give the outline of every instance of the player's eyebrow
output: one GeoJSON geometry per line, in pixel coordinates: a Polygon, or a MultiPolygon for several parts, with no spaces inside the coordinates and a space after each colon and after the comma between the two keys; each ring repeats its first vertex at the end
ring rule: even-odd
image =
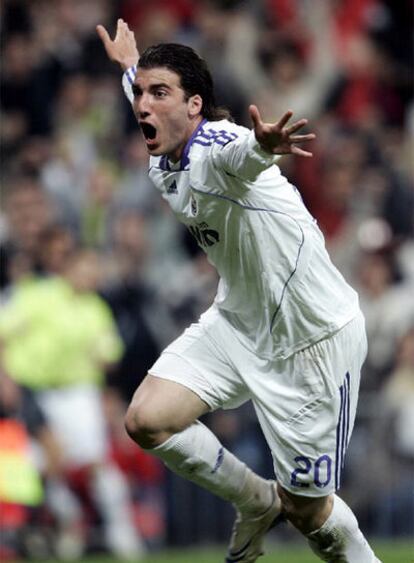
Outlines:
{"type": "MultiPolygon", "coordinates": [[[[161,82],[159,83],[155,83],[150,85],[148,89],[151,92],[155,91],[160,88],[164,88],[170,91],[171,90],[171,86],[166,83],[161,82]]],[[[132,91],[135,97],[142,94],[142,89],[139,85],[133,84],[132,87],[132,91]]]]}
{"type": "Polygon", "coordinates": [[[171,90],[171,88],[168,84],[164,83],[160,82],[162,83],[158,83],[152,84],[149,86],[149,90],[152,91],[156,90],[160,88],[164,88],[170,90],[171,90]]]}

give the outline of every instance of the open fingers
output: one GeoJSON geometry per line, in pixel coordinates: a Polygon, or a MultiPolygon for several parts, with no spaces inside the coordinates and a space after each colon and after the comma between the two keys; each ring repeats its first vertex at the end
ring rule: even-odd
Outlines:
{"type": "Polygon", "coordinates": [[[107,47],[112,41],[107,31],[104,26],[100,25],[97,25],[96,28],[97,32],[105,47],[107,47]]]}
{"type": "Polygon", "coordinates": [[[285,129],[285,132],[289,135],[293,134],[294,133],[300,129],[308,123],[308,120],[304,118],[303,118],[294,123],[285,129]]]}
{"type": "Polygon", "coordinates": [[[126,26],[127,24],[123,20],[119,18],[117,21],[117,25],[116,32],[115,40],[118,38],[120,38],[126,35],[126,26]]]}
{"type": "Polygon", "coordinates": [[[293,113],[291,110],[288,110],[279,120],[275,125],[274,128],[280,130],[284,128],[284,127],[290,119],[292,117],[293,113]]]}
{"type": "Polygon", "coordinates": [[[129,29],[128,25],[123,19],[119,19],[118,22],[118,27],[123,34],[127,35],[130,30],[129,29]]]}
{"type": "Polygon", "coordinates": [[[307,142],[312,140],[316,138],[316,136],[313,132],[308,134],[298,135],[289,136],[289,141],[293,143],[298,143],[307,142]]]}
{"type": "Polygon", "coordinates": [[[260,128],[264,125],[263,124],[260,113],[256,105],[250,105],[249,108],[249,113],[253,123],[253,125],[255,129],[260,128]]]}
{"type": "Polygon", "coordinates": [[[293,144],[291,146],[291,153],[294,154],[306,157],[312,157],[313,155],[313,153],[305,150],[293,144]]]}
{"type": "Polygon", "coordinates": [[[291,109],[284,113],[277,123],[275,123],[273,127],[278,130],[282,130],[286,124],[292,116],[293,115],[293,111],[291,109]]]}
{"type": "Polygon", "coordinates": [[[133,38],[135,42],[135,36],[133,32],[129,27],[127,23],[126,22],[124,28],[123,32],[125,36],[125,37],[132,38],[133,38]]]}

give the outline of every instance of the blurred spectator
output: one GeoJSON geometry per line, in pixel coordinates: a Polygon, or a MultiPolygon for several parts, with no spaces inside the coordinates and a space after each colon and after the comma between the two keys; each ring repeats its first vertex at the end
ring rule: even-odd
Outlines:
{"type": "Polygon", "coordinates": [[[365,128],[379,129],[382,124],[401,124],[403,117],[403,103],[393,83],[392,68],[390,60],[386,53],[367,37],[360,36],[353,39],[347,52],[347,66],[345,74],[339,79],[328,97],[327,106],[328,110],[334,109],[337,115],[342,119],[344,123],[363,126],[365,128]]]}
{"type": "Polygon", "coordinates": [[[396,455],[402,460],[406,460],[411,466],[414,461],[414,437],[411,431],[414,424],[414,328],[411,328],[400,337],[398,344],[396,363],[383,388],[383,392],[388,413],[394,420],[394,437],[392,444],[396,455]]]}
{"type": "Polygon", "coordinates": [[[39,246],[39,260],[42,274],[46,276],[51,276],[56,275],[60,276],[64,275],[68,262],[71,258],[77,247],[77,243],[73,233],[70,229],[60,224],[56,224],[44,229],[40,237],[39,246]]]}
{"type": "MultiPolygon", "coordinates": [[[[310,6],[299,7],[299,3],[293,2],[288,26],[283,25],[283,18],[276,19],[276,26],[269,31],[259,47],[264,70],[266,75],[264,86],[257,91],[251,91],[251,95],[257,96],[257,101],[263,109],[266,119],[272,120],[283,113],[288,106],[299,116],[305,116],[311,119],[321,111],[327,93],[337,77],[339,70],[333,47],[333,34],[332,3],[317,0],[310,6]]],[[[255,87],[251,83],[251,89],[255,87]]]]}
{"type": "Polygon", "coordinates": [[[85,246],[95,248],[103,248],[108,245],[109,229],[109,220],[114,198],[115,186],[115,181],[114,174],[108,165],[101,164],[97,166],[89,173],[85,194],[85,199],[81,211],[81,241],[85,246]]]}
{"type": "Polygon", "coordinates": [[[388,469],[386,473],[387,477],[381,485],[382,495],[377,501],[375,515],[375,527],[378,534],[387,536],[394,535],[406,535],[411,538],[414,527],[414,500],[412,494],[414,482],[414,439],[412,431],[414,420],[414,329],[412,324],[409,329],[401,335],[397,342],[395,364],[388,375],[385,383],[381,390],[380,398],[383,410],[383,416],[379,424],[379,429],[374,430],[373,435],[376,439],[380,448],[384,448],[388,458],[385,462],[388,469]]]}
{"type": "Polygon", "coordinates": [[[148,250],[147,219],[143,214],[133,209],[127,209],[118,213],[114,219],[112,227],[112,241],[111,250],[106,259],[107,282],[103,288],[102,295],[112,309],[125,349],[123,356],[108,380],[109,384],[118,388],[125,401],[129,402],[136,389],[158,356],[159,351],[160,333],[169,328],[162,325],[168,323],[168,317],[159,305],[154,289],[149,286],[145,279],[145,269],[148,250]]]}
{"type": "Polygon", "coordinates": [[[11,256],[17,252],[24,255],[29,264],[32,271],[38,271],[40,267],[39,262],[39,240],[44,229],[54,221],[58,212],[38,181],[31,177],[25,176],[16,178],[9,186],[6,195],[5,207],[6,229],[4,240],[0,242],[0,257],[1,261],[0,268],[0,287],[4,288],[10,281],[9,265],[11,256]]]}
{"type": "Polygon", "coordinates": [[[33,393],[27,388],[18,386],[0,367],[0,506],[1,510],[0,527],[1,531],[0,552],[6,558],[16,556],[27,556],[31,558],[46,558],[55,553],[64,556],[80,556],[81,543],[77,526],[78,506],[65,483],[64,472],[63,453],[40,408],[33,393]],[[53,538],[51,528],[47,530],[41,510],[45,507],[45,502],[58,522],[57,536],[53,538]],[[54,501],[57,492],[65,505],[64,511],[54,501]],[[70,553],[68,549],[68,541],[70,541],[70,553]],[[45,481],[43,487],[40,477],[45,481]],[[40,447],[39,455],[35,454],[40,447]]]}
{"type": "Polygon", "coordinates": [[[397,343],[408,328],[414,321],[414,301],[412,297],[413,285],[405,284],[398,269],[394,253],[390,249],[373,253],[364,253],[361,257],[359,268],[360,290],[361,307],[366,319],[367,334],[369,341],[369,348],[362,381],[362,389],[378,390],[393,363],[397,343]]]}
{"type": "Polygon", "coordinates": [[[46,279],[32,280],[30,284],[18,285],[3,308],[0,324],[0,332],[4,347],[3,362],[6,370],[13,378],[35,390],[38,398],[62,447],[67,471],[83,474],[89,485],[89,492],[104,521],[106,545],[119,557],[139,556],[143,550],[143,545],[132,521],[128,487],[119,469],[109,462],[109,445],[102,404],[100,386],[103,382],[105,372],[111,364],[119,360],[122,348],[110,311],[96,293],[100,270],[97,257],[87,250],[72,254],[64,269],[64,277],[57,276],[46,279]]]}
{"type": "MultiPolygon", "coordinates": [[[[252,58],[250,49],[256,36],[256,24],[245,11],[232,11],[232,3],[223,2],[207,1],[200,3],[196,12],[194,22],[197,33],[187,42],[193,45],[207,62],[211,70],[215,85],[215,91],[217,103],[228,108],[235,119],[240,123],[246,123],[246,113],[248,102],[245,96],[245,84],[252,58]],[[243,73],[239,73],[235,61],[244,66],[243,73]],[[232,56],[237,52],[237,57],[232,56]]],[[[251,83],[255,82],[256,72],[247,78],[251,83]]]]}
{"type": "Polygon", "coordinates": [[[17,33],[6,37],[4,45],[1,88],[1,110],[3,115],[2,138],[3,150],[10,151],[16,150],[27,135],[49,132],[50,118],[46,110],[44,102],[41,98],[42,93],[39,80],[36,76],[35,61],[35,55],[30,38],[27,34],[17,33]]]}
{"type": "Polygon", "coordinates": [[[160,204],[158,195],[154,189],[152,184],[148,176],[148,156],[144,140],[140,132],[136,131],[129,135],[125,141],[124,150],[121,156],[122,175],[119,182],[119,188],[115,196],[115,202],[118,207],[130,207],[139,208],[143,212],[148,214],[155,213],[160,204]]]}

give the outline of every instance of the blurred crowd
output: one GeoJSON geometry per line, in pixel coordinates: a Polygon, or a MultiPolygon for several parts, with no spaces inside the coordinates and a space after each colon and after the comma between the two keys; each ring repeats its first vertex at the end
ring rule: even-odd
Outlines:
{"type": "MultiPolygon", "coordinates": [[[[113,32],[119,16],[134,30],[140,50],[159,41],[190,44],[207,60],[215,79],[218,103],[229,108],[238,123],[248,126],[247,105],[256,102],[266,120],[274,120],[290,108],[298,118],[307,117],[318,138],[312,145],[313,159],[285,157],[280,166],[297,188],[322,229],[333,261],[358,291],[367,324],[369,351],[363,374],[359,412],[348,458],[343,495],[350,501],[367,533],[390,536],[413,533],[414,415],[414,126],[412,37],[413,7],[411,0],[139,0],[3,0],[1,8],[1,58],[0,367],[0,493],[0,557],[33,556],[44,558],[53,552],[63,559],[76,558],[89,551],[112,551],[119,559],[134,557],[167,544],[224,540],[233,517],[230,508],[170,474],[129,440],[122,426],[125,406],[161,350],[212,302],[218,277],[187,231],[172,216],[147,179],[147,154],[132,112],[121,91],[119,70],[108,61],[94,29],[99,22],[113,32]]],[[[227,446],[264,476],[272,477],[271,459],[248,404],[238,411],[209,414],[206,420],[227,446]]]]}

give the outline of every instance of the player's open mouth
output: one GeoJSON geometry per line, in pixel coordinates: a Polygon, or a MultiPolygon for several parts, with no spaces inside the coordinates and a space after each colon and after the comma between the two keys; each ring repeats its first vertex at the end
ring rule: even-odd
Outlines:
{"type": "Polygon", "coordinates": [[[141,122],[140,124],[142,132],[147,142],[147,144],[153,144],[153,142],[156,136],[157,132],[156,128],[152,125],[148,123],[145,122],[141,122]]]}

